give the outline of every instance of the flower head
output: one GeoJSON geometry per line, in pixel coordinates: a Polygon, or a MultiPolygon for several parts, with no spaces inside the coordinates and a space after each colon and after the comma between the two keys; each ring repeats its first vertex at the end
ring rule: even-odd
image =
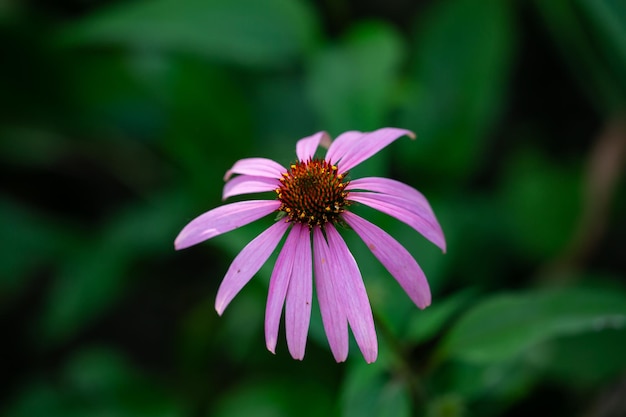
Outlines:
{"type": "Polygon", "coordinates": [[[250,242],[234,259],[221,283],[216,299],[216,309],[220,316],[230,302],[264,264],[286,234],[286,238],[271,275],[266,308],[265,327],[266,346],[271,352],[275,351],[281,315],[284,307],[287,344],[291,355],[298,360],[304,357],[311,311],[313,276],[324,328],[334,357],[339,362],[344,361],[348,353],[348,325],[367,363],[377,359],[377,342],[372,311],[357,263],[337,229],[337,224],[345,224],[357,233],[374,255],[385,267],[419,308],[427,307],[431,300],[429,286],[421,268],[405,248],[382,229],[350,211],[348,207],[357,202],[394,217],[410,226],[445,251],[445,237],[426,198],[412,187],[392,179],[371,177],[349,180],[348,171],[404,135],[415,137],[411,131],[395,128],[383,128],[369,133],[351,131],[343,133],[332,142],[324,131],[297,141],[296,152],[298,160],[286,168],[274,161],[263,158],[248,158],[237,161],[225,176],[224,199],[236,195],[273,191],[277,199],[243,201],[225,205],[206,212],[186,225],[175,240],[175,249],[182,249],[245,225],[272,213],[277,213],[279,220],[250,242]],[[328,148],[324,159],[315,158],[315,153],[319,145],[328,148]]]}

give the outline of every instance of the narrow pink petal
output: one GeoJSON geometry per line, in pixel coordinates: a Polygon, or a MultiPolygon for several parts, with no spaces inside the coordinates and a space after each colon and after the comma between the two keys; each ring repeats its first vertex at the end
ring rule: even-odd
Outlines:
{"type": "Polygon", "coordinates": [[[298,224],[293,228],[299,228],[300,232],[295,255],[292,275],[287,293],[287,297],[285,311],[285,324],[288,347],[291,354],[294,359],[302,360],[304,357],[309,326],[310,320],[312,296],[312,264],[311,241],[310,231],[308,227],[298,224]]]}
{"type": "Polygon", "coordinates": [[[236,295],[249,281],[254,276],[267,260],[277,246],[290,224],[279,220],[253,240],[236,256],[229,268],[218,290],[215,306],[217,312],[220,316],[229,303],[236,295]]]}
{"type": "Polygon", "coordinates": [[[314,260],[315,279],[316,287],[322,320],[332,353],[337,362],[342,362],[346,360],[349,346],[348,341],[348,324],[346,314],[340,300],[334,274],[331,271],[333,255],[330,252],[325,239],[319,227],[313,227],[313,234],[314,260]]]}
{"type": "Polygon", "coordinates": [[[234,174],[242,174],[254,176],[259,176],[278,179],[287,171],[283,166],[272,160],[265,158],[247,158],[237,161],[226,173],[223,180],[227,181],[234,174]]]}
{"type": "Polygon", "coordinates": [[[297,156],[300,161],[307,161],[313,158],[316,150],[320,144],[327,146],[330,142],[330,138],[327,133],[322,131],[315,134],[311,136],[301,139],[297,143],[296,148],[296,152],[297,156]]]}
{"type": "Polygon", "coordinates": [[[377,192],[404,198],[424,209],[432,212],[430,205],[425,197],[416,189],[404,183],[392,179],[379,177],[363,177],[351,181],[346,188],[346,190],[363,190],[377,192]]]}
{"type": "Polygon", "coordinates": [[[328,224],[325,229],[329,248],[334,264],[330,266],[334,271],[339,289],[337,296],[339,303],[343,305],[351,328],[360,349],[367,363],[372,363],[377,359],[378,348],[373,316],[369,301],[359,269],[355,260],[341,236],[333,226],[328,224]]]}
{"type": "Polygon", "coordinates": [[[349,200],[364,204],[389,215],[409,225],[445,252],[446,250],[446,242],[441,228],[433,214],[413,204],[408,200],[398,197],[374,193],[358,192],[350,192],[348,196],[349,200]]]}
{"type": "Polygon", "coordinates": [[[365,135],[363,132],[357,131],[347,131],[338,136],[330,145],[326,154],[325,159],[336,165],[340,159],[344,157],[345,153],[353,147],[355,142],[365,135]]]}
{"type": "Polygon", "coordinates": [[[264,216],[278,209],[281,203],[277,200],[252,200],[250,201],[237,202],[215,208],[195,218],[183,228],[175,240],[175,248],[178,250],[194,245],[203,241],[243,226],[264,216]]]}
{"type": "Polygon", "coordinates": [[[385,267],[419,308],[426,308],[431,303],[431,295],[428,282],[423,272],[416,261],[404,247],[379,227],[356,215],[349,212],[345,212],[342,217],[345,221],[361,238],[374,255],[385,267]]]}
{"type": "Polygon", "coordinates": [[[224,187],[222,198],[226,199],[231,196],[252,193],[272,191],[280,186],[280,182],[273,178],[245,175],[240,175],[229,180],[224,187]]]}
{"type": "Polygon", "coordinates": [[[275,353],[281,315],[293,269],[295,255],[300,236],[300,231],[297,227],[293,227],[289,234],[281,251],[276,261],[270,280],[266,307],[265,324],[265,336],[267,349],[271,352],[275,353]]]}
{"type": "Polygon", "coordinates": [[[382,128],[367,134],[352,143],[350,148],[345,151],[345,155],[341,160],[339,166],[341,172],[345,172],[351,169],[375,154],[394,141],[403,136],[407,135],[413,138],[415,137],[414,133],[408,130],[396,128],[382,128]]]}

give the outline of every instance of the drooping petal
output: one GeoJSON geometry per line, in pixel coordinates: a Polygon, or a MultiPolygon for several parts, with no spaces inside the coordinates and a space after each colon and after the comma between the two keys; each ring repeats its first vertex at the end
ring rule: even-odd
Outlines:
{"type": "Polygon", "coordinates": [[[280,182],[277,179],[258,176],[240,175],[231,179],[225,184],[222,197],[224,200],[231,196],[252,193],[272,191],[280,186],[280,182]]]}
{"type": "Polygon", "coordinates": [[[369,301],[359,269],[355,260],[344,241],[337,231],[331,224],[327,224],[325,230],[333,263],[330,267],[334,272],[339,289],[337,296],[338,302],[344,306],[347,318],[358,345],[367,363],[372,363],[377,359],[378,348],[373,316],[369,301]]]}
{"type": "Polygon", "coordinates": [[[203,214],[195,218],[183,228],[175,240],[175,248],[178,250],[194,245],[203,241],[238,228],[258,219],[278,209],[280,205],[280,201],[276,200],[264,201],[266,200],[253,200],[233,203],[218,207],[203,214]]]}
{"type": "Polygon", "coordinates": [[[388,145],[399,138],[406,135],[413,138],[415,137],[414,133],[408,130],[396,128],[382,128],[367,134],[357,140],[352,141],[349,149],[345,150],[345,154],[338,165],[341,172],[345,172],[351,169],[375,154],[388,145]]]}
{"type": "Polygon", "coordinates": [[[278,179],[283,175],[281,174],[288,171],[281,165],[273,160],[265,158],[246,158],[237,161],[225,174],[224,179],[226,181],[234,174],[241,174],[255,176],[259,176],[278,179]]]}
{"type": "Polygon", "coordinates": [[[300,231],[298,227],[293,227],[289,234],[277,259],[270,280],[266,307],[265,322],[265,336],[267,349],[271,352],[275,353],[281,315],[293,269],[295,255],[300,236],[300,231]]]}
{"type": "Polygon", "coordinates": [[[446,248],[445,238],[440,226],[432,213],[411,204],[411,202],[398,197],[374,193],[358,192],[350,192],[348,196],[349,200],[364,204],[389,215],[409,225],[445,252],[446,248]]]}
{"type": "Polygon", "coordinates": [[[267,260],[277,246],[288,227],[289,223],[281,221],[276,222],[253,240],[239,253],[233,261],[220,285],[216,298],[215,308],[220,316],[229,303],[236,295],[249,281],[254,276],[267,260]]]}
{"type": "Polygon", "coordinates": [[[428,282],[423,272],[416,261],[404,247],[387,233],[377,226],[354,214],[349,212],[345,212],[342,217],[348,225],[358,234],[377,259],[382,263],[389,272],[398,282],[414,303],[420,308],[426,308],[431,303],[431,295],[428,282]]]}
{"type": "Polygon", "coordinates": [[[337,164],[338,161],[345,155],[346,151],[352,148],[355,142],[365,134],[359,131],[348,131],[341,134],[336,138],[331,143],[326,154],[325,159],[333,164],[337,164]]]}
{"type": "MultiPolygon", "coordinates": [[[[441,227],[427,199],[416,189],[404,183],[392,179],[377,177],[358,178],[350,182],[346,188],[349,191],[361,189],[384,194],[403,200],[402,206],[415,213],[423,217],[437,232],[443,242],[443,246],[439,247],[446,252],[445,241],[441,227]]],[[[378,196],[379,199],[386,200],[394,202],[398,200],[378,196]]]]}
{"type": "Polygon", "coordinates": [[[302,360],[304,357],[309,326],[310,320],[312,296],[312,264],[311,241],[309,228],[300,224],[296,224],[293,228],[299,228],[300,232],[295,255],[292,275],[287,292],[287,297],[285,309],[285,325],[287,338],[287,342],[290,353],[294,359],[302,360]]]}
{"type": "Polygon", "coordinates": [[[307,161],[310,159],[312,159],[319,145],[326,146],[330,143],[330,138],[326,132],[322,131],[313,135],[299,140],[296,145],[296,152],[297,156],[300,161],[307,161]]]}
{"type": "Polygon", "coordinates": [[[335,277],[331,271],[331,262],[332,257],[325,239],[319,227],[313,227],[314,266],[316,287],[322,320],[332,353],[337,362],[343,362],[347,358],[348,352],[348,323],[346,315],[337,293],[338,289],[335,284],[335,277]]]}
{"type": "Polygon", "coordinates": [[[412,201],[410,202],[432,213],[432,209],[426,198],[416,189],[404,183],[392,179],[379,177],[364,177],[353,180],[346,186],[346,190],[363,190],[377,192],[399,197],[412,201]]]}

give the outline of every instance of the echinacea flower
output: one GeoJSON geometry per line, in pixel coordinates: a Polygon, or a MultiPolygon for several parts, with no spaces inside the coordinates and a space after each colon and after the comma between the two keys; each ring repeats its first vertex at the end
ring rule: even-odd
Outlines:
{"type": "Polygon", "coordinates": [[[272,213],[278,214],[277,221],[248,244],[236,257],[230,266],[218,290],[215,307],[219,315],[269,258],[286,233],[286,238],[271,275],[266,308],[265,325],[266,346],[270,352],[275,352],[281,315],[284,307],[287,345],[292,358],[303,360],[310,319],[313,275],[323,324],[333,356],[338,363],[347,359],[349,342],[348,325],[366,361],[370,363],[377,359],[378,348],[373,316],[364,284],[357,263],[337,229],[338,224],[346,225],[357,233],[372,253],[398,282],[414,303],[422,309],[430,305],[431,297],[427,280],[419,265],[404,247],[382,229],[350,211],[350,206],[359,203],[375,209],[406,223],[445,252],[445,237],[426,198],[419,192],[406,184],[387,178],[371,177],[348,180],[350,170],[402,136],[415,137],[411,131],[395,128],[383,128],[369,133],[350,131],[343,133],[332,142],[324,131],[298,141],[296,147],[297,160],[287,168],[272,160],[264,158],[248,158],[237,161],[226,174],[223,198],[249,193],[274,192],[277,198],[271,200],[252,200],[227,204],[204,213],[185,226],[175,240],[175,249],[182,249],[243,226],[272,213]],[[314,156],[318,146],[328,148],[323,160],[314,156]]]}

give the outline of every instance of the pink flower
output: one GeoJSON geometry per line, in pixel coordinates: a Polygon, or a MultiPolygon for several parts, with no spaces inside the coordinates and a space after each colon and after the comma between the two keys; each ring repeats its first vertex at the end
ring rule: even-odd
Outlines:
{"type": "Polygon", "coordinates": [[[284,305],[287,345],[293,358],[301,360],[304,356],[311,311],[313,275],[324,328],[334,357],[338,363],[347,359],[349,341],[348,324],[366,361],[370,363],[376,360],[378,349],[373,317],[368,298],[357,263],[337,229],[336,224],[346,224],[355,231],[418,307],[423,309],[431,303],[430,290],[425,276],[417,263],[405,248],[379,227],[349,211],[351,204],[360,203],[385,213],[409,225],[445,252],[445,237],[429,204],[422,194],[410,186],[387,178],[371,177],[349,180],[347,172],[405,134],[414,138],[413,132],[396,128],[384,128],[368,133],[352,131],[343,133],[332,142],[324,131],[298,141],[296,147],[297,161],[286,168],[274,161],[263,158],[248,158],[237,161],[225,176],[224,199],[236,195],[261,192],[275,192],[277,198],[272,200],[256,200],[231,203],[206,212],[186,225],[175,240],[175,249],[182,249],[245,225],[272,213],[278,213],[280,219],[250,242],[232,262],[219,288],[215,308],[220,316],[230,302],[264,264],[287,232],[287,236],[271,275],[266,308],[265,327],[266,346],[274,354],[276,345],[280,320],[284,305]],[[318,159],[314,155],[319,145],[328,148],[324,159],[318,159]]]}

